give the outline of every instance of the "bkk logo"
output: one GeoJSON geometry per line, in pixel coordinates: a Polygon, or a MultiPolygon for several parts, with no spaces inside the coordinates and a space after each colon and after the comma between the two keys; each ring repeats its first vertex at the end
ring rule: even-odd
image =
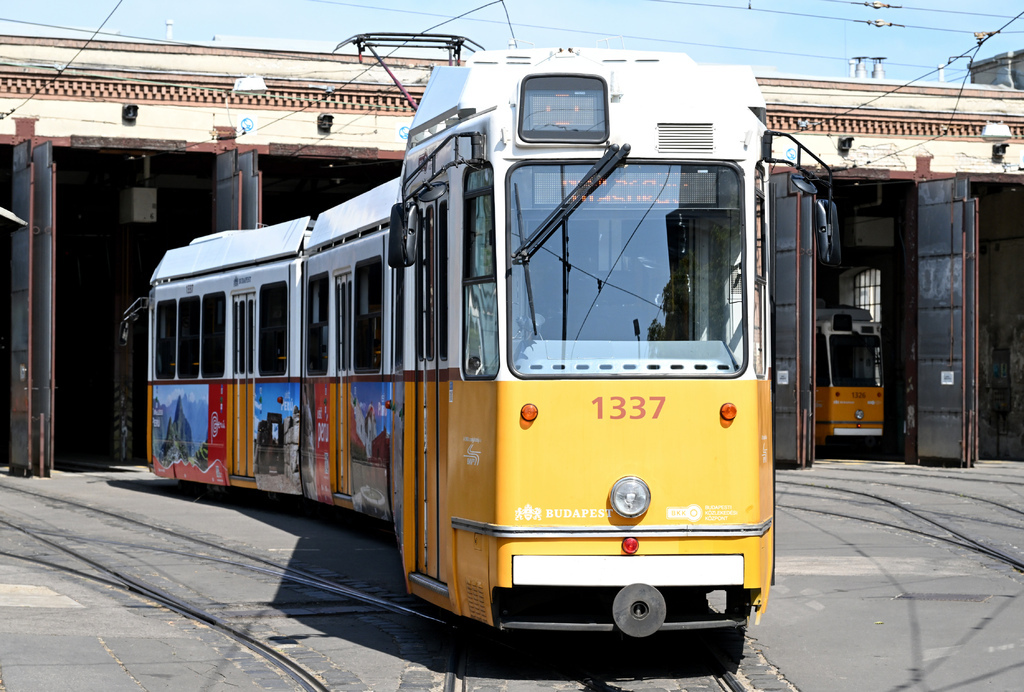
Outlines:
{"type": "Polygon", "coordinates": [[[667,519],[680,519],[695,522],[699,521],[702,517],[703,513],[702,507],[696,504],[692,504],[686,507],[671,507],[667,508],[667,519]]]}

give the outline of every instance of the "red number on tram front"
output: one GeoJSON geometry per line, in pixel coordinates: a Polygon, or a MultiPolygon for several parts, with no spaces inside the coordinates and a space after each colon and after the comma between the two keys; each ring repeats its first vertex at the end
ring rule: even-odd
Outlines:
{"type": "MultiPolygon", "coordinates": [[[[646,408],[648,401],[658,403],[651,418],[658,419],[667,397],[651,397],[647,398],[636,396],[629,397],[633,413],[628,416],[632,420],[644,419],[648,413],[646,408]]],[[[616,413],[608,418],[612,420],[620,420],[627,417],[626,398],[614,396],[608,398],[612,404],[612,410],[616,413]]],[[[597,419],[603,419],[604,397],[598,397],[590,402],[597,406],[597,419]]]]}

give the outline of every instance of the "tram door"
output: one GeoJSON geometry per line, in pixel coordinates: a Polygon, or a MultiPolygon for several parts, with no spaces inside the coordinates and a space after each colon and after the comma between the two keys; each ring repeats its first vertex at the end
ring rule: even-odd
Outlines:
{"type": "Polygon", "coordinates": [[[233,326],[233,369],[232,406],[234,414],[232,443],[233,449],[233,474],[249,478],[254,477],[253,462],[255,436],[254,431],[253,391],[255,292],[234,295],[232,312],[233,326]]]}
{"type": "Polygon", "coordinates": [[[350,494],[346,464],[347,455],[346,446],[348,438],[347,429],[351,396],[347,392],[352,373],[351,321],[352,293],[352,279],[350,271],[335,277],[335,303],[337,331],[337,350],[335,363],[337,368],[335,441],[337,446],[334,451],[335,465],[336,493],[350,494]]]}
{"type": "Polygon", "coordinates": [[[417,315],[417,375],[416,379],[417,433],[417,571],[442,582],[447,582],[446,569],[440,564],[446,548],[441,523],[447,515],[445,495],[442,491],[446,484],[447,430],[447,415],[449,399],[449,378],[447,372],[447,275],[447,201],[427,205],[423,212],[423,233],[420,244],[420,260],[417,265],[416,303],[417,315]]]}

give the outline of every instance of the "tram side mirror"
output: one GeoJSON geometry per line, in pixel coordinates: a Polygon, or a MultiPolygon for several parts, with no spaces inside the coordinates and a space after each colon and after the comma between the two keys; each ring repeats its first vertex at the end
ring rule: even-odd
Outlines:
{"type": "Polygon", "coordinates": [[[814,195],[818,194],[817,186],[801,174],[791,174],[792,185],[805,194],[814,195]]]}
{"type": "Polygon", "coordinates": [[[424,203],[432,202],[444,196],[448,191],[447,183],[443,182],[436,182],[434,183],[424,184],[416,194],[417,200],[424,203]]]}
{"type": "Polygon", "coordinates": [[[769,132],[765,132],[762,138],[762,157],[761,155],[762,160],[768,160],[772,159],[773,147],[773,135],[769,132]]]}
{"type": "Polygon", "coordinates": [[[824,200],[817,200],[815,207],[814,222],[815,238],[818,254],[818,258],[821,263],[828,266],[839,266],[841,262],[841,240],[839,230],[836,205],[832,202],[824,200]]]}
{"type": "Polygon", "coordinates": [[[120,323],[119,332],[119,337],[118,341],[120,346],[126,346],[128,341],[129,333],[129,321],[125,320],[120,323]]]}
{"type": "Polygon", "coordinates": [[[412,208],[407,219],[404,204],[398,203],[392,206],[391,212],[389,233],[388,264],[390,268],[398,269],[412,266],[415,261],[417,249],[418,228],[416,206],[412,208]]]}

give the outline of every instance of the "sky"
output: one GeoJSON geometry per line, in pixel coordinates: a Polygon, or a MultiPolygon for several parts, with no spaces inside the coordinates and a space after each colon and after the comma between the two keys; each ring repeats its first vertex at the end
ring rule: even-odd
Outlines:
{"type": "Polygon", "coordinates": [[[911,0],[903,5],[847,0],[483,0],[432,2],[404,0],[234,0],[176,0],[172,2],[149,0],[34,0],[0,5],[0,33],[49,35],[58,27],[70,27],[156,40],[166,38],[166,20],[173,20],[173,41],[188,43],[210,42],[215,35],[267,39],[266,45],[281,48],[280,39],[315,41],[331,47],[357,34],[389,32],[416,33],[427,31],[464,36],[487,49],[504,49],[513,35],[521,47],[602,47],[683,52],[702,63],[745,64],[782,73],[827,77],[847,77],[850,57],[884,57],[885,77],[898,81],[936,80],[936,67],[963,55],[945,70],[946,82],[963,81],[969,57],[980,60],[1024,48],[1024,17],[1014,20],[1024,9],[1019,0],[911,0]],[[980,43],[974,33],[1000,31],[980,43]]]}

